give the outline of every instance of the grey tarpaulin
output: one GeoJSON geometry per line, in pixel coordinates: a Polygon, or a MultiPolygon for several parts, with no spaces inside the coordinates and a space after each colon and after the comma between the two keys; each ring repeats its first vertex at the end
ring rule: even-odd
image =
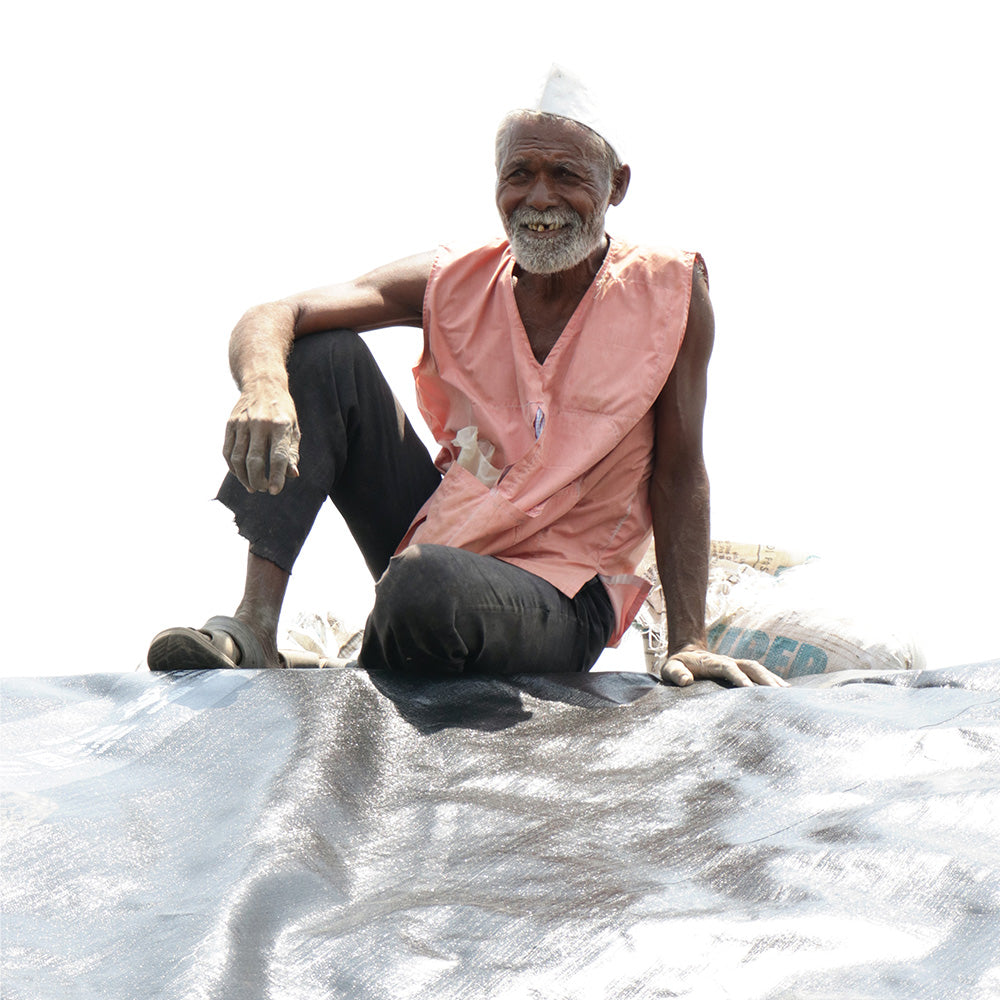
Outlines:
{"type": "Polygon", "coordinates": [[[637,674],[419,681],[349,670],[106,675],[4,682],[3,997],[7,1000],[199,998],[569,1000],[677,997],[979,1000],[1000,997],[1000,661],[974,667],[885,675],[814,677],[787,689],[726,690],[709,683],[671,690],[637,674]]]}

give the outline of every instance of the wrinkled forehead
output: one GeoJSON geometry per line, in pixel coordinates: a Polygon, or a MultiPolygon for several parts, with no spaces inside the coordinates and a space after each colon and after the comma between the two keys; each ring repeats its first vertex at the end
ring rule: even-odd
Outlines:
{"type": "Polygon", "coordinates": [[[537,156],[570,159],[599,166],[603,163],[603,142],[599,136],[587,127],[570,119],[546,113],[519,112],[505,118],[499,126],[496,139],[496,161],[498,169],[505,162],[518,158],[537,156]]]}

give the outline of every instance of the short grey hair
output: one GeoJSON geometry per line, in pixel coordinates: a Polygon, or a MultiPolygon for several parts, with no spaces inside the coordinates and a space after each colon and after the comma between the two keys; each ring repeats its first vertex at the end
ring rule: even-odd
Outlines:
{"type": "Polygon", "coordinates": [[[499,170],[502,144],[509,129],[517,123],[548,119],[569,122],[586,132],[594,141],[594,146],[608,173],[609,183],[613,183],[614,176],[622,166],[622,161],[614,149],[604,137],[587,126],[573,119],[549,113],[524,109],[510,112],[501,121],[497,130],[495,144],[495,162],[499,170]]]}

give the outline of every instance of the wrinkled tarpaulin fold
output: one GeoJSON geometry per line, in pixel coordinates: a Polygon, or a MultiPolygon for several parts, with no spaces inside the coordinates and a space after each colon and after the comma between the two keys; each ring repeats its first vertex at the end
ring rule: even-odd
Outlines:
{"type": "Polygon", "coordinates": [[[412,998],[493,1000],[678,997],[735,998],[994,998],[1000,995],[1000,665],[999,661],[975,667],[897,675],[813,678],[788,689],[725,690],[707,682],[676,691],[635,674],[415,681],[352,670],[111,675],[4,681],[3,998],[136,998],[412,998]]]}

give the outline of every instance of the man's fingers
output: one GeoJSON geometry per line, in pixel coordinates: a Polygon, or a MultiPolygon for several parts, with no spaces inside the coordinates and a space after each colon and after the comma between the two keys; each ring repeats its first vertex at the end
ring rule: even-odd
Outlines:
{"type": "Polygon", "coordinates": [[[280,493],[284,486],[288,467],[287,459],[280,450],[272,452],[272,457],[270,461],[269,474],[267,486],[267,490],[269,494],[274,495],[280,493]]]}
{"type": "Polygon", "coordinates": [[[231,422],[227,430],[226,441],[227,452],[225,456],[231,472],[247,490],[251,491],[246,465],[247,454],[250,442],[249,431],[245,423],[239,423],[231,422]]]}
{"type": "Polygon", "coordinates": [[[686,674],[691,679],[713,679],[725,681],[734,686],[751,686],[753,682],[743,673],[735,661],[728,657],[716,655],[706,651],[690,651],[678,654],[667,661],[668,674],[675,672],[682,677],[686,674]]]}
{"type": "Polygon", "coordinates": [[[293,402],[287,390],[270,388],[265,392],[250,390],[241,395],[228,420],[223,450],[231,472],[249,492],[264,491],[275,494],[281,491],[287,478],[298,477],[298,445],[300,436],[293,402]]]}
{"type": "Polygon", "coordinates": [[[252,422],[251,427],[250,444],[246,459],[246,470],[250,488],[255,491],[266,491],[268,487],[267,464],[267,459],[270,448],[270,442],[268,438],[267,429],[258,422],[252,422]]]}
{"type": "Polygon", "coordinates": [[[299,433],[297,425],[293,425],[284,432],[279,440],[272,446],[270,460],[270,473],[268,483],[268,492],[274,496],[283,489],[286,477],[293,478],[298,476],[298,447],[299,433]]]}
{"type": "Polygon", "coordinates": [[[735,661],[730,661],[726,658],[720,662],[711,662],[708,666],[708,676],[722,679],[728,681],[732,686],[745,687],[753,686],[753,682],[740,668],[735,661]]]}
{"type": "Polygon", "coordinates": [[[756,661],[748,660],[737,660],[738,665],[745,675],[751,678],[753,682],[759,685],[786,687],[790,686],[787,681],[769,670],[756,661]]]}
{"type": "Polygon", "coordinates": [[[272,496],[280,493],[284,486],[290,467],[289,450],[286,444],[279,443],[272,448],[271,453],[267,489],[272,496]]]}
{"type": "Polygon", "coordinates": [[[236,426],[231,418],[227,423],[224,443],[222,451],[227,464],[232,472],[232,465],[231,458],[235,444],[236,438],[236,426]]]}
{"type": "Polygon", "coordinates": [[[680,686],[685,686],[697,679],[716,679],[737,687],[748,687],[757,684],[769,686],[788,686],[785,681],[753,660],[735,660],[727,656],[712,653],[704,649],[688,648],[665,660],[660,669],[661,680],[680,686]]]}
{"type": "Polygon", "coordinates": [[[661,668],[661,680],[671,683],[677,686],[686,686],[692,683],[694,679],[692,674],[684,665],[681,661],[671,658],[666,661],[661,668]]]}

